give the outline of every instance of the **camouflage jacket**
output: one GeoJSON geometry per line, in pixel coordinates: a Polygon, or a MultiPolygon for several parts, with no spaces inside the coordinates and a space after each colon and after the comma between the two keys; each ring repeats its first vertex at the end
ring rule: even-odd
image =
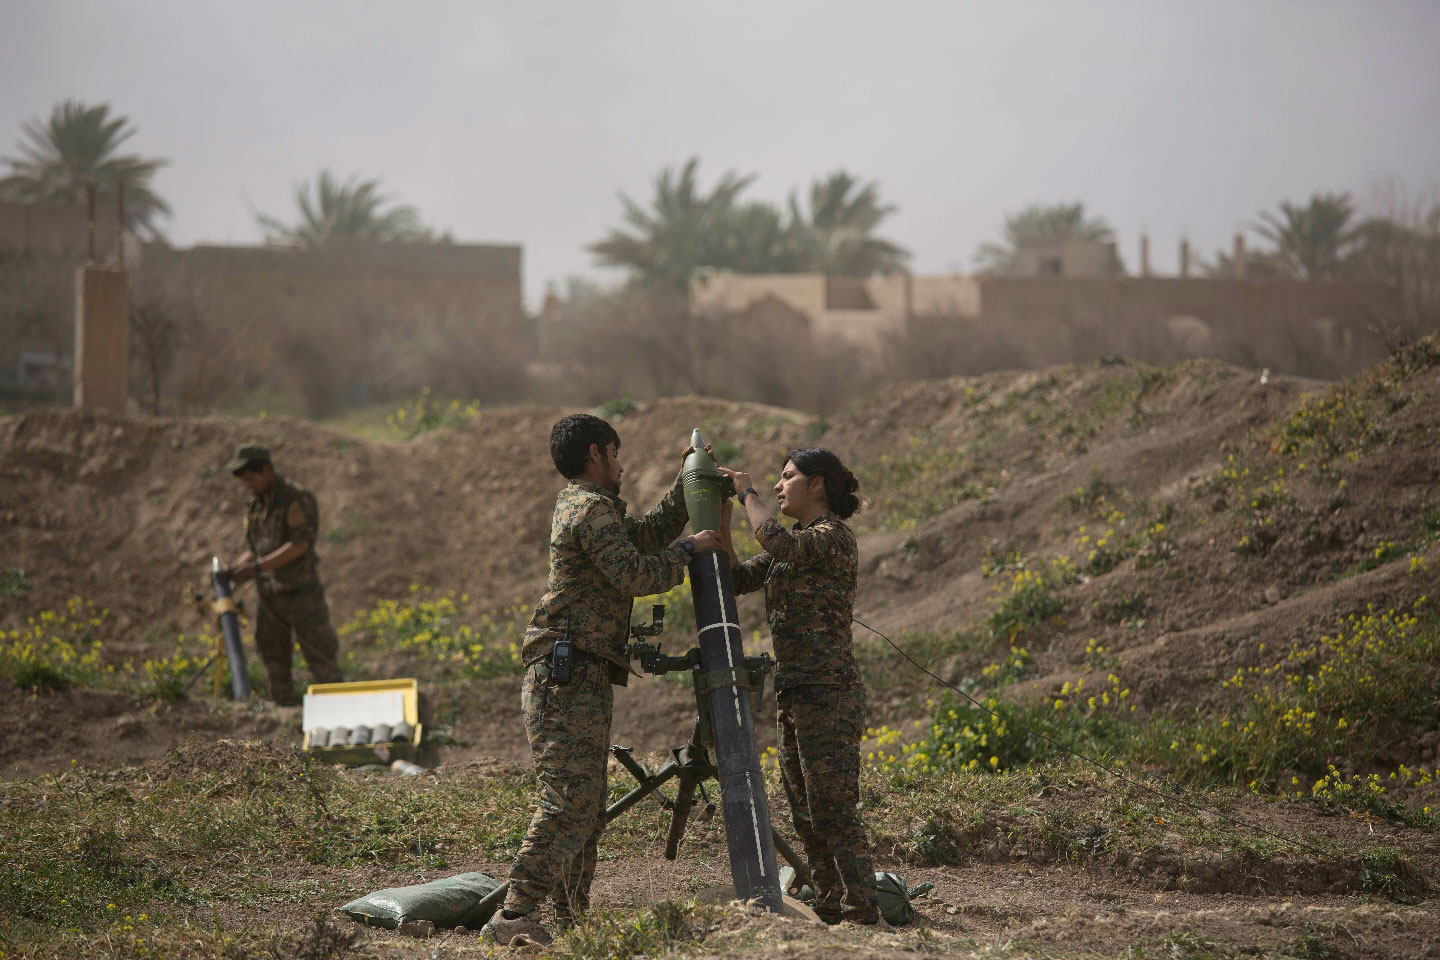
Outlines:
{"type": "Polygon", "coordinates": [[[840,518],[828,513],[803,528],[788,530],[772,517],[755,532],[764,551],[732,571],[737,595],[764,588],[767,614],[777,661],[776,691],[805,684],[849,685],[862,683],[859,668],[854,656],[851,623],[858,576],[858,548],[853,532],[840,518]]]}
{"type": "Polygon", "coordinates": [[[549,655],[553,642],[569,634],[577,649],[604,658],[621,669],[610,674],[623,682],[632,598],[663,592],[683,582],[689,558],[687,552],[672,544],[689,520],[678,475],[673,485],[653,510],[639,519],[627,515],[625,502],[597,485],[573,480],[557,496],[549,547],[550,569],[547,591],[538,602],[525,634],[521,658],[528,665],[549,655]]]}
{"type": "Polygon", "coordinates": [[[283,567],[262,572],[256,586],[262,595],[285,593],[320,587],[318,568],[317,545],[319,518],[317,503],[313,493],[278,476],[268,494],[251,496],[244,522],[244,532],[247,545],[258,561],[288,542],[307,545],[308,549],[300,557],[283,567]]]}

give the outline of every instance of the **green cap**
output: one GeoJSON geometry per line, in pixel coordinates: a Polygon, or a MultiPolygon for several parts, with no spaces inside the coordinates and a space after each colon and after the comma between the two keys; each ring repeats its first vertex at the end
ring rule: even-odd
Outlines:
{"type": "Polygon", "coordinates": [[[226,464],[224,469],[229,472],[236,472],[252,461],[271,462],[270,452],[267,447],[256,445],[242,445],[237,448],[233,457],[226,464]]]}

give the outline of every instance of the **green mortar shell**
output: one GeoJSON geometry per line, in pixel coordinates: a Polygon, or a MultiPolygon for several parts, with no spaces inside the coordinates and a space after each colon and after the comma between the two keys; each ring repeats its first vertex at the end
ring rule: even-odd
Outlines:
{"type": "MultiPolygon", "coordinates": [[[[734,494],[733,484],[719,472],[712,458],[703,450],[703,440],[694,443],[696,449],[686,457],[682,471],[682,486],[692,533],[704,530],[719,530],[721,523],[721,509],[724,499],[734,494]]],[[[700,436],[697,429],[692,435],[692,440],[700,436]]]]}

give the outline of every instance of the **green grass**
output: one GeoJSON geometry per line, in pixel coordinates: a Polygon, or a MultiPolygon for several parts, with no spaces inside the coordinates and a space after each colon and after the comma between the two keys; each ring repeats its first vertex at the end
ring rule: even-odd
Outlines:
{"type": "Polygon", "coordinates": [[[340,523],[326,532],[324,536],[327,542],[338,544],[346,543],[363,536],[374,528],[374,524],[366,518],[352,514],[347,514],[342,518],[340,523]]]}
{"type": "Polygon", "coordinates": [[[873,462],[863,465],[857,472],[863,494],[871,499],[871,507],[861,517],[868,529],[894,530],[913,530],[922,521],[962,502],[989,499],[1003,484],[1004,480],[974,476],[965,452],[951,446],[951,441],[928,434],[919,434],[911,437],[907,451],[895,456],[885,455],[873,462]]]}
{"type": "Polygon", "coordinates": [[[1141,366],[1128,376],[1106,382],[1086,413],[1084,420],[1091,433],[1117,413],[1128,407],[1131,412],[1126,424],[1132,429],[1139,426],[1144,416],[1140,406],[1141,401],[1153,390],[1171,381],[1174,376],[1174,368],[1164,368],[1141,366]]]}
{"type": "MultiPolygon", "coordinates": [[[[0,827],[7,839],[0,891],[8,912],[0,943],[7,956],[340,957],[352,949],[351,928],[320,922],[275,930],[262,919],[273,904],[315,904],[317,913],[355,895],[355,871],[375,878],[368,887],[420,881],[480,859],[503,862],[514,856],[530,816],[535,785],[523,767],[458,767],[418,781],[323,767],[298,754],[263,743],[191,744],[145,770],[70,771],[60,776],[0,784],[0,827]],[[243,927],[220,914],[257,918],[243,927]]],[[[1221,780],[1211,767],[1157,762],[1141,773],[1142,721],[1132,719],[1119,681],[1093,675],[1054,705],[987,700],[983,710],[952,697],[940,700],[922,744],[959,745],[945,762],[923,762],[922,747],[899,747],[896,731],[872,732],[861,785],[864,817],[879,855],[912,867],[970,863],[1001,848],[1036,864],[1060,860],[1127,877],[1134,858],[1159,856],[1155,870],[1182,869],[1187,857],[1217,854],[1279,888],[1323,865],[1352,891],[1406,902],[1425,884],[1403,852],[1305,837],[1321,856],[1119,786],[1106,775],[1061,754],[1023,729],[1026,725],[1210,806],[1231,807],[1246,794],[1195,790],[1221,780]]],[[[719,956],[745,955],[760,934],[736,926],[734,911],[668,901],[650,910],[599,911],[556,944],[547,955],[582,960],[703,951],[719,956]]],[[[905,635],[901,646],[926,665],[975,665],[973,689],[1027,679],[1029,654],[1011,648],[987,670],[977,667],[994,644],[985,630],[966,633],[905,635]]],[[[656,854],[669,816],[649,801],[612,826],[602,843],[605,857],[656,854]]],[[[874,690],[910,670],[887,646],[864,642],[856,647],[874,690]]],[[[722,847],[718,824],[691,825],[692,851],[722,847]]],[[[1162,936],[1165,949],[1201,946],[1183,930],[1162,936]]],[[[781,796],[777,771],[766,764],[771,797],[781,796]]],[[[612,800],[630,785],[619,775],[611,781],[612,800]]],[[[1419,646],[1404,657],[1419,658],[1433,652],[1419,646]]],[[[1348,809],[1349,798],[1335,795],[1336,809],[1348,809]]]]}
{"type": "MultiPolygon", "coordinates": [[[[905,631],[892,638],[900,648],[922,666],[942,676],[952,673],[978,672],[983,664],[984,658],[994,647],[993,639],[979,631],[921,632],[905,631]]],[[[870,636],[862,629],[857,629],[854,650],[868,694],[881,697],[897,690],[913,689],[930,681],[918,674],[902,654],[883,640],[870,636]]]]}
{"type": "Polygon", "coordinates": [[[650,957],[697,948],[718,928],[726,912],[723,908],[699,906],[693,902],[664,901],[644,911],[596,911],[571,930],[547,952],[547,956],[563,960],[627,960],[638,957],[650,957]]]}
{"type": "Polygon", "coordinates": [[[22,597],[29,592],[30,586],[24,569],[11,568],[0,571],[0,597],[10,597],[15,598],[22,597]]]}
{"type": "MultiPolygon", "coordinates": [[[[1440,771],[1402,765],[1343,774],[1332,765],[1331,757],[1374,758],[1386,747],[1436,725],[1433,691],[1440,686],[1440,627],[1421,602],[1412,610],[1357,615],[1341,623],[1337,632],[1237,672],[1219,686],[1232,692],[1232,707],[1185,719],[1162,713],[1136,715],[1129,689],[1103,647],[1093,642],[1087,649],[1087,673],[1040,700],[984,697],[979,705],[949,693],[935,704],[925,736],[881,754],[878,769],[924,776],[951,771],[1008,771],[1061,757],[1068,751],[1166,771],[1199,785],[1230,784],[1339,811],[1360,810],[1429,830],[1440,830],[1436,800],[1440,771]]],[[[980,679],[959,684],[969,693],[1026,676],[1028,652],[1014,650],[978,673],[980,679]]]]}
{"type": "MultiPolygon", "coordinates": [[[[522,767],[456,767],[420,780],[350,771],[309,762],[304,755],[259,742],[191,743],[143,769],[98,772],[77,768],[58,776],[0,783],[0,824],[7,839],[0,889],[6,907],[0,949],[21,956],[342,956],[353,928],[314,923],[267,929],[266,909],[283,904],[309,904],[320,914],[369,887],[430,879],[478,860],[505,861],[514,855],[531,814],[535,785],[522,767]],[[251,916],[244,927],[220,919],[251,916]],[[108,954],[86,945],[107,943],[108,954]]],[[[1253,871],[1266,866],[1283,883],[1318,867],[1345,877],[1350,890],[1395,898],[1411,896],[1424,884],[1407,856],[1393,848],[1369,849],[1308,836],[1323,854],[1295,849],[1142,794],[1127,794],[1091,768],[1064,763],[1032,765],[996,773],[867,769],[862,776],[863,817],[879,855],[913,867],[968,863],[998,842],[1035,863],[1070,860],[1129,877],[1127,862],[1154,850],[1163,831],[1163,855],[1178,865],[1199,851],[1220,852],[1253,871]]],[[[666,901],[648,910],[598,911],[558,943],[548,955],[570,958],[630,957],[705,949],[717,956],[746,956],[745,937],[733,910],[666,901]]],[[[604,857],[658,855],[669,815],[648,801],[611,826],[601,844],[604,857]]],[[[691,824],[689,850],[723,848],[719,824],[691,824]]],[[[783,810],[777,772],[767,768],[767,790],[783,810]]],[[[624,791],[624,778],[615,777],[612,798],[624,791]]],[[[1225,805],[1234,798],[1212,795],[1206,802],[1225,805]]]]}
{"type": "Polygon", "coordinates": [[[478,400],[463,401],[459,398],[446,399],[432,394],[430,388],[425,387],[410,401],[397,409],[385,419],[393,437],[406,441],[412,440],[419,436],[445,428],[454,428],[462,426],[478,416],[481,408],[478,400]]]}
{"type": "Polygon", "coordinates": [[[347,450],[358,446],[360,442],[381,443],[393,443],[397,438],[387,419],[395,414],[395,403],[387,402],[353,407],[319,421],[324,426],[347,435],[331,441],[335,450],[347,450]]]}
{"type": "Polygon", "coordinates": [[[602,402],[597,409],[597,414],[601,417],[607,419],[619,418],[634,412],[638,409],[638,404],[626,393],[625,395],[602,402]]]}
{"type": "Polygon", "coordinates": [[[304,411],[297,398],[274,386],[264,385],[231,397],[213,410],[216,415],[235,418],[264,418],[272,416],[304,417],[304,411]]]}
{"type": "Polygon", "coordinates": [[[1070,566],[1057,567],[1053,565],[1050,571],[1025,568],[1016,571],[1007,583],[996,589],[994,603],[985,624],[992,637],[1007,640],[1012,644],[1022,638],[1047,639],[1049,629],[1057,621],[1065,607],[1065,602],[1059,591],[1069,577],[1070,566]]]}
{"type": "Polygon", "coordinates": [[[215,648],[215,637],[180,635],[163,646],[160,655],[137,662],[130,659],[119,662],[106,649],[106,640],[120,636],[107,611],[77,598],[58,609],[40,610],[28,617],[25,625],[7,633],[0,632],[0,677],[9,677],[20,689],[43,696],[74,688],[114,690],[129,694],[137,704],[176,701],[186,698],[185,683],[215,648]]]}
{"type": "Polygon", "coordinates": [[[860,516],[867,530],[913,530],[924,520],[970,499],[989,499],[1005,480],[976,476],[965,452],[950,445],[950,440],[924,433],[911,437],[906,450],[898,455],[883,455],[874,462],[866,463],[856,472],[861,491],[871,501],[870,508],[860,516]]]}
{"type": "Polygon", "coordinates": [[[520,651],[530,606],[519,599],[500,611],[482,612],[472,610],[468,594],[447,593],[439,596],[415,583],[405,600],[383,599],[358,613],[338,630],[357,651],[397,652],[409,655],[428,679],[457,678],[482,678],[523,673],[520,651]]]}

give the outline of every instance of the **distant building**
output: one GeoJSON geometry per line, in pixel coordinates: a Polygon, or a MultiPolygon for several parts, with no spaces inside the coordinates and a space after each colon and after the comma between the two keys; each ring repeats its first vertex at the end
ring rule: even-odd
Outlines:
{"type": "Polygon", "coordinates": [[[691,281],[691,307],[703,323],[719,331],[748,323],[762,330],[773,327],[782,314],[787,324],[804,328],[815,343],[847,343],[878,363],[892,347],[904,351],[912,368],[929,358],[949,373],[977,373],[1000,368],[1036,368],[1118,354],[1161,364],[1203,355],[1245,366],[1329,379],[1354,373],[1384,357],[1388,348],[1376,328],[1399,314],[1396,290],[1378,283],[1068,275],[1065,271],[1095,269],[1108,245],[1099,243],[1070,259],[1063,244],[1052,251],[1060,260],[1038,261],[1035,276],[880,276],[861,279],[829,277],[817,274],[781,275],[698,274],[691,281]]]}
{"type": "MultiPolygon", "coordinates": [[[[522,300],[521,247],[490,244],[337,242],[309,250],[277,246],[201,246],[177,249],[158,242],[141,246],[128,237],[123,259],[130,268],[132,309],[160,304],[193,324],[172,363],[180,406],[204,408],[230,391],[270,386],[297,399],[296,407],[318,413],[353,402],[370,402],[426,386],[474,396],[517,395],[529,349],[522,300]]],[[[0,203],[0,370],[17,369],[23,354],[40,377],[40,357],[73,353],[76,268],[87,262],[91,240],[83,208],[0,203]]],[[[119,258],[113,212],[98,211],[94,246],[98,263],[119,258]]]]}
{"type": "Polygon", "coordinates": [[[1016,250],[1014,267],[1007,275],[1027,277],[1093,277],[1107,278],[1120,275],[1123,271],[1114,242],[1066,237],[1022,244],[1016,250]]]}

